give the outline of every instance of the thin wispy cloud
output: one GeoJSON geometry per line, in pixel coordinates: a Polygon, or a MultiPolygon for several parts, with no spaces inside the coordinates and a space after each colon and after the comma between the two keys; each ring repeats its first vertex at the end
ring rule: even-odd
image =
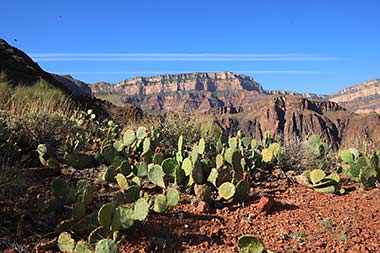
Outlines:
{"type": "MultiPolygon", "coordinates": [[[[59,74],[68,74],[66,73],[81,75],[141,75],[148,74],[146,75],[163,74],[173,74],[182,73],[205,72],[222,72],[213,70],[209,71],[198,71],[190,70],[188,71],[81,71],[77,72],[73,71],[61,72],[56,72],[59,74]]],[[[232,70],[231,72],[247,74],[319,74],[322,73],[318,71],[306,70],[253,70],[232,70]]]]}
{"type": "Polygon", "coordinates": [[[329,61],[336,60],[336,57],[319,55],[290,53],[284,54],[235,54],[217,53],[213,54],[209,53],[200,54],[178,53],[35,53],[30,55],[34,58],[33,59],[39,62],[48,62],[71,61],[131,61],[129,62],[140,61],[152,62],[155,61],[192,61],[227,62],[267,61],[329,61]]]}

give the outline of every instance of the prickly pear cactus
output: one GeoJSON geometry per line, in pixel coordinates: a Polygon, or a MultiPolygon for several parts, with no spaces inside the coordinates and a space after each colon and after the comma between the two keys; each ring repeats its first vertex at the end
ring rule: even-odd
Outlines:
{"type": "Polygon", "coordinates": [[[178,191],[174,188],[169,188],[171,189],[168,189],[166,197],[167,199],[167,205],[170,206],[174,206],[178,204],[180,199],[180,196],[178,191]]]}
{"type": "Polygon", "coordinates": [[[167,208],[167,201],[166,196],[162,194],[159,194],[155,196],[154,204],[153,209],[155,212],[160,213],[164,212],[167,208]]]}
{"type": "Polygon", "coordinates": [[[134,210],[130,208],[125,206],[118,206],[115,210],[115,216],[117,216],[120,220],[120,227],[123,229],[127,229],[133,226],[134,222],[133,211],[134,210]]]}
{"type": "Polygon", "coordinates": [[[118,247],[113,240],[107,239],[103,239],[99,241],[98,241],[95,248],[95,253],[118,253],[118,247]]]}
{"type": "Polygon", "coordinates": [[[353,153],[349,150],[343,150],[340,152],[340,156],[343,162],[350,164],[354,162],[354,157],[353,153]]]}
{"type": "Polygon", "coordinates": [[[73,238],[72,238],[70,233],[64,232],[59,235],[57,243],[58,243],[58,248],[63,252],[73,252],[73,251],[75,247],[75,242],[73,238]]]}
{"type": "Polygon", "coordinates": [[[140,192],[140,187],[136,185],[131,185],[133,186],[129,186],[125,191],[125,199],[126,203],[133,203],[138,200],[140,192]]]}
{"type": "Polygon", "coordinates": [[[228,200],[234,197],[236,190],[235,185],[229,182],[225,182],[219,186],[218,191],[219,194],[223,199],[228,200]]]}
{"type": "Polygon", "coordinates": [[[216,159],[216,169],[217,169],[221,168],[224,164],[224,159],[222,155],[221,154],[217,154],[216,159]]]}
{"type": "Polygon", "coordinates": [[[273,159],[273,154],[272,150],[268,149],[269,148],[264,148],[262,151],[262,158],[263,162],[268,163],[270,163],[273,159]]]}
{"type": "Polygon", "coordinates": [[[113,213],[114,213],[114,207],[112,203],[106,203],[99,209],[98,214],[98,220],[99,224],[105,227],[109,227],[111,225],[113,213]]]}
{"type": "Polygon", "coordinates": [[[129,187],[129,186],[128,182],[126,178],[123,174],[119,173],[115,176],[116,181],[118,184],[120,189],[123,190],[124,190],[129,187]]]}
{"type": "Polygon", "coordinates": [[[271,143],[268,148],[268,149],[272,151],[273,155],[273,156],[278,157],[279,153],[280,155],[281,149],[281,145],[279,143],[273,142],[275,143],[271,143]]]}
{"type": "Polygon", "coordinates": [[[136,136],[138,140],[142,140],[147,137],[148,133],[147,135],[147,129],[144,127],[139,127],[136,133],[136,136]]]}
{"type": "Polygon", "coordinates": [[[133,219],[136,220],[143,221],[148,216],[149,210],[149,205],[147,201],[143,198],[141,198],[135,202],[135,204],[133,214],[133,219]]]}
{"type": "Polygon", "coordinates": [[[165,188],[165,185],[163,177],[165,175],[161,166],[156,164],[154,164],[148,168],[148,177],[151,182],[156,185],[162,188],[165,188]]]}
{"type": "Polygon", "coordinates": [[[252,235],[244,235],[240,237],[239,237],[237,245],[237,247],[240,253],[260,253],[264,252],[265,248],[262,242],[259,238],[252,235]]]}
{"type": "Polygon", "coordinates": [[[51,187],[55,196],[60,196],[68,193],[68,189],[69,191],[67,184],[62,178],[58,177],[53,180],[51,184],[51,187]]]}
{"type": "Polygon", "coordinates": [[[135,132],[133,130],[129,129],[124,133],[123,137],[123,141],[124,145],[129,146],[130,146],[135,142],[136,138],[135,132]]]}
{"type": "Polygon", "coordinates": [[[88,243],[82,240],[80,241],[78,241],[75,247],[74,252],[75,253],[92,253],[93,251],[92,252],[90,245],[89,247],[88,243]]]}
{"type": "Polygon", "coordinates": [[[200,139],[198,146],[198,154],[203,155],[205,151],[206,144],[204,139],[202,139],[204,138],[200,139]]]}
{"type": "Polygon", "coordinates": [[[73,220],[78,220],[82,218],[86,215],[86,211],[85,204],[82,202],[78,202],[74,204],[72,211],[72,216],[73,220]]]}
{"type": "Polygon", "coordinates": [[[106,161],[108,164],[112,164],[113,163],[115,158],[116,158],[118,154],[115,148],[111,145],[106,145],[101,151],[102,156],[106,161]]]}
{"type": "Polygon", "coordinates": [[[310,172],[310,182],[311,180],[312,184],[316,184],[320,182],[321,181],[326,177],[326,174],[323,170],[319,169],[315,169],[310,172]]]}
{"type": "Polygon", "coordinates": [[[193,168],[193,166],[192,162],[189,158],[185,158],[183,161],[182,166],[182,170],[184,170],[186,176],[189,176],[190,175],[193,168]]]}
{"type": "Polygon", "coordinates": [[[116,168],[112,165],[110,165],[106,170],[103,175],[103,180],[105,180],[111,182],[115,181],[115,177],[117,173],[117,172],[116,168]]]}
{"type": "Polygon", "coordinates": [[[161,166],[165,174],[165,175],[174,177],[177,166],[180,166],[175,158],[167,158],[162,162],[161,166]]]}

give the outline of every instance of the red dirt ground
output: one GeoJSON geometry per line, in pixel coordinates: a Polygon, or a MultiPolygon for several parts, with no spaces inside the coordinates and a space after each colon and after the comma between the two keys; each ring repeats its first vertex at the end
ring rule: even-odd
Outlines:
{"type": "Polygon", "coordinates": [[[122,252],[237,252],[235,248],[237,238],[244,234],[252,234],[261,238],[267,249],[276,252],[359,252],[380,252],[380,188],[364,191],[354,184],[352,190],[344,195],[322,194],[285,180],[262,184],[261,188],[256,188],[252,199],[245,203],[231,204],[208,213],[202,213],[198,211],[196,205],[191,203],[182,204],[165,214],[153,214],[146,223],[138,226],[130,236],[128,241],[121,247],[122,252]],[[274,197],[276,202],[269,214],[259,213],[256,206],[260,194],[268,194],[274,197]]]}

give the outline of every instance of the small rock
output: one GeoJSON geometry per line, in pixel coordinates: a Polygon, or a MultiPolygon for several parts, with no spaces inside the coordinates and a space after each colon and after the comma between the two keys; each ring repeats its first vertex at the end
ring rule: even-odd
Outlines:
{"type": "Polygon", "coordinates": [[[197,208],[198,212],[202,213],[210,211],[210,206],[207,202],[203,201],[200,201],[198,204],[197,208]]]}
{"type": "Polygon", "coordinates": [[[273,198],[269,196],[262,196],[260,200],[256,207],[259,212],[263,212],[268,213],[270,212],[274,204],[275,203],[273,198]]]}

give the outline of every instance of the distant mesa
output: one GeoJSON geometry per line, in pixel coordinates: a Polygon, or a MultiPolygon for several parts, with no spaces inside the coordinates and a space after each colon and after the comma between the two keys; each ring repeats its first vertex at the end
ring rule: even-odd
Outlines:
{"type": "Polygon", "coordinates": [[[367,81],[354,86],[349,87],[341,90],[334,94],[327,96],[330,100],[338,103],[349,110],[358,113],[366,113],[375,112],[380,113],[380,79],[375,79],[373,80],[367,81]]]}

